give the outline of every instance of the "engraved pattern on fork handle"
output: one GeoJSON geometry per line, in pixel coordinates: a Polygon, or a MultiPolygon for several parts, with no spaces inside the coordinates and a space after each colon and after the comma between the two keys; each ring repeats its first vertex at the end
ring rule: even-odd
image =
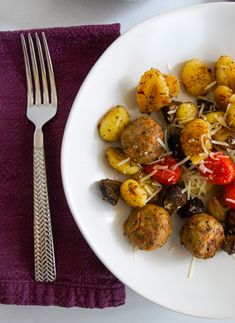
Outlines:
{"type": "Polygon", "coordinates": [[[56,271],[54,250],[52,230],[47,185],[46,171],[45,162],[42,132],[40,128],[40,136],[37,136],[37,129],[35,132],[35,138],[40,137],[42,138],[38,141],[42,143],[37,145],[37,139],[35,140],[34,147],[34,251],[35,273],[35,280],[41,282],[53,282],[56,278],[56,271]]]}

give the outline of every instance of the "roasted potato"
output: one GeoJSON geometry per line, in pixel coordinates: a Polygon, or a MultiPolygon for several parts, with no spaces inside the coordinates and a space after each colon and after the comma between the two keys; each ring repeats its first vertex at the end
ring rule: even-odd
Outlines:
{"type": "Polygon", "coordinates": [[[128,179],[122,184],[120,189],[121,195],[124,201],[129,205],[133,207],[138,208],[142,207],[147,204],[146,203],[147,198],[147,194],[144,188],[140,186],[140,184],[136,181],[132,179],[128,179]]]}
{"type": "Polygon", "coordinates": [[[182,130],[180,138],[183,152],[186,156],[190,156],[190,158],[193,164],[198,164],[202,160],[206,158],[210,152],[212,148],[211,140],[210,129],[208,122],[204,121],[203,119],[197,118],[192,121],[186,125],[184,129],[182,130]]]}
{"type": "Polygon", "coordinates": [[[139,183],[140,187],[144,189],[147,195],[149,204],[150,203],[153,203],[157,201],[162,188],[162,185],[155,180],[151,177],[146,178],[147,174],[142,171],[141,171],[131,177],[133,179],[139,183]]]}
{"type": "Polygon", "coordinates": [[[197,59],[192,59],[184,64],[182,71],[182,81],[187,91],[191,94],[196,97],[201,96],[206,93],[206,88],[212,81],[212,74],[210,70],[205,63],[197,59]]]}
{"type": "Polygon", "coordinates": [[[98,126],[98,130],[101,138],[106,141],[111,142],[118,141],[122,132],[126,126],[127,126],[130,121],[130,116],[126,108],[120,105],[118,105],[107,112],[101,121],[98,126]]]}
{"type": "Polygon", "coordinates": [[[133,210],[127,219],[124,224],[124,233],[129,239],[133,245],[142,250],[150,251],[151,250],[157,249],[164,245],[168,238],[172,232],[172,225],[171,218],[168,212],[163,208],[153,204],[148,204],[142,208],[133,210]]]}
{"type": "Polygon", "coordinates": [[[183,226],[180,232],[180,236],[181,242],[184,246],[192,255],[196,257],[205,259],[213,257],[219,249],[224,239],[224,230],[222,224],[213,217],[205,213],[201,213],[199,214],[195,214],[190,217],[183,226]]]}
{"type": "Polygon", "coordinates": [[[212,112],[207,114],[205,118],[205,120],[211,124],[218,123],[219,118],[222,118],[224,116],[224,112],[220,111],[216,112],[212,112]]]}
{"type": "Polygon", "coordinates": [[[126,175],[133,175],[139,172],[140,170],[140,166],[135,162],[129,159],[121,148],[111,147],[106,150],[105,155],[107,160],[111,167],[115,169],[119,172],[126,175]]]}
{"type": "Polygon", "coordinates": [[[220,56],[216,63],[214,71],[216,80],[218,85],[224,85],[232,89],[233,93],[235,90],[235,63],[233,59],[229,56],[227,56],[223,55],[225,56],[220,56]]]}
{"type": "Polygon", "coordinates": [[[235,130],[235,103],[234,103],[230,105],[229,105],[227,109],[226,114],[225,120],[228,126],[233,130],[235,130]]]}
{"type": "Polygon", "coordinates": [[[165,75],[164,73],[164,77],[166,81],[169,88],[170,93],[171,97],[177,97],[178,94],[180,90],[180,84],[178,78],[174,75],[165,75]]]}
{"type": "Polygon", "coordinates": [[[193,103],[189,102],[185,102],[180,105],[179,106],[176,112],[176,119],[178,123],[182,124],[186,124],[188,123],[197,117],[198,113],[198,109],[197,108],[193,103]]]}
{"type": "Polygon", "coordinates": [[[172,96],[171,97],[170,89],[168,85],[167,81],[163,74],[159,70],[152,68],[141,76],[140,82],[137,88],[136,98],[138,106],[139,106],[140,112],[145,113],[150,113],[156,111],[169,104],[170,104],[172,96]]]}
{"type": "Polygon", "coordinates": [[[219,130],[213,135],[213,139],[217,141],[228,141],[228,138],[231,136],[235,136],[235,132],[234,132],[227,128],[223,128],[219,130]]]}
{"type": "Polygon", "coordinates": [[[225,111],[230,101],[231,95],[232,97],[233,92],[228,86],[224,85],[218,85],[214,91],[214,99],[216,103],[219,107],[221,109],[225,111]]]}
{"type": "Polygon", "coordinates": [[[226,208],[223,204],[222,198],[221,194],[217,193],[214,193],[210,198],[207,205],[208,211],[208,213],[221,222],[224,222],[226,217],[226,208]]]}

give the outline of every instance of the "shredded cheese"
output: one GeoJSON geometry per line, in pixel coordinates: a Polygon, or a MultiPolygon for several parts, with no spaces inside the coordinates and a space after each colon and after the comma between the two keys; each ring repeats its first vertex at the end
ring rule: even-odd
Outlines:
{"type": "Polygon", "coordinates": [[[161,138],[157,138],[157,140],[162,147],[167,151],[169,151],[168,147],[167,146],[162,140],[161,138]]]}
{"type": "Polygon", "coordinates": [[[200,137],[201,141],[202,147],[206,155],[209,155],[209,152],[206,147],[206,141],[210,140],[209,139],[206,134],[201,135],[201,139],[200,137]],[[206,139],[204,142],[204,137],[206,139]]]}
{"type": "Polygon", "coordinates": [[[154,192],[146,199],[146,203],[147,203],[155,196],[160,192],[161,188],[158,189],[154,192]]]}
{"type": "Polygon", "coordinates": [[[192,157],[188,156],[186,157],[181,161],[171,167],[171,169],[175,170],[177,167],[185,163],[189,160],[190,160],[190,158],[192,157]]]}
{"type": "Polygon", "coordinates": [[[127,158],[123,160],[117,164],[117,166],[121,166],[130,161],[130,158],[127,158]]]}
{"type": "Polygon", "coordinates": [[[215,118],[218,122],[220,124],[224,127],[229,128],[225,121],[224,117],[216,115],[215,114],[215,118]]]}
{"type": "Polygon", "coordinates": [[[193,256],[192,256],[189,268],[187,277],[188,279],[192,279],[194,269],[195,265],[196,258],[193,256]]]}
{"type": "Polygon", "coordinates": [[[212,140],[212,143],[216,145],[225,146],[229,146],[229,144],[228,143],[224,141],[220,141],[212,140]]]}
{"type": "Polygon", "coordinates": [[[234,199],[226,198],[225,200],[231,203],[234,203],[235,205],[235,200],[234,199]]]}
{"type": "Polygon", "coordinates": [[[216,86],[217,82],[218,81],[213,81],[205,87],[204,90],[206,92],[214,87],[215,84],[216,86]]]}
{"type": "Polygon", "coordinates": [[[175,110],[170,110],[166,113],[171,114],[172,114],[176,113],[177,109],[173,109],[175,110]]]}
{"type": "Polygon", "coordinates": [[[202,114],[205,107],[205,103],[202,103],[201,107],[199,111],[199,118],[200,118],[202,114]]]}

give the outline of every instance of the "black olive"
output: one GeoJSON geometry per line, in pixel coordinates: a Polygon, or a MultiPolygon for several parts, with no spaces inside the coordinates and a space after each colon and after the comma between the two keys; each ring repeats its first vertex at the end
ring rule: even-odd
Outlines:
{"type": "Polygon", "coordinates": [[[186,218],[191,216],[194,214],[202,213],[205,212],[205,208],[203,203],[199,198],[195,197],[195,198],[188,200],[177,212],[181,218],[186,218]]]}
{"type": "Polygon", "coordinates": [[[230,255],[231,255],[235,253],[235,234],[230,234],[232,233],[225,232],[225,237],[224,241],[222,245],[222,249],[230,255]]]}
{"type": "Polygon", "coordinates": [[[179,184],[175,184],[173,185],[164,187],[161,193],[160,199],[162,207],[165,209],[171,214],[175,212],[180,208],[186,203],[186,195],[183,193],[182,192],[183,186],[179,184]]]}
{"type": "Polygon", "coordinates": [[[180,140],[180,136],[177,134],[173,134],[169,136],[168,140],[168,144],[170,151],[172,151],[173,156],[179,161],[185,158],[185,156],[182,150],[182,148],[180,140]]]}
{"type": "Polygon", "coordinates": [[[225,222],[226,228],[229,232],[234,233],[235,233],[235,211],[232,210],[228,210],[226,214],[226,218],[225,222]]]}

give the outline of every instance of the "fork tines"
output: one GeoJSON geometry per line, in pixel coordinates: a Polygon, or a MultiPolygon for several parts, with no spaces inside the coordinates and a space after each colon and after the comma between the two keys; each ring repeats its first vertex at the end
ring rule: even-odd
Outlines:
{"type": "Polygon", "coordinates": [[[57,106],[57,95],[54,74],[50,55],[46,38],[43,31],[41,35],[44,49],[44,53],[46,58],[46,68],[45,65],[43,51],[40,39],[38,33],[35,33],[35,37],[37,50],[36,54],[35,49],[34,43],[32,37],[30,33],[28,34],[28,38],[29,50],[30,54],[29,56],[25,38],[23,34],[21,34],[21,39],[24,57],[26,74],[27,83],[28,99],[28,107],[35,105],[37,106],[44,105],[48,105],[57,106]],[[36,55],[38,56],[40,63],[40,70],[41,78],[39,76],[39,69],[37,63],[36,55]],[[49,88],[47,80],[49,77],[49,88]],[[40,85],[40,78],[42,83],[40,85]],[[31,78],[33,73],[33,79],[31,78]]]}

